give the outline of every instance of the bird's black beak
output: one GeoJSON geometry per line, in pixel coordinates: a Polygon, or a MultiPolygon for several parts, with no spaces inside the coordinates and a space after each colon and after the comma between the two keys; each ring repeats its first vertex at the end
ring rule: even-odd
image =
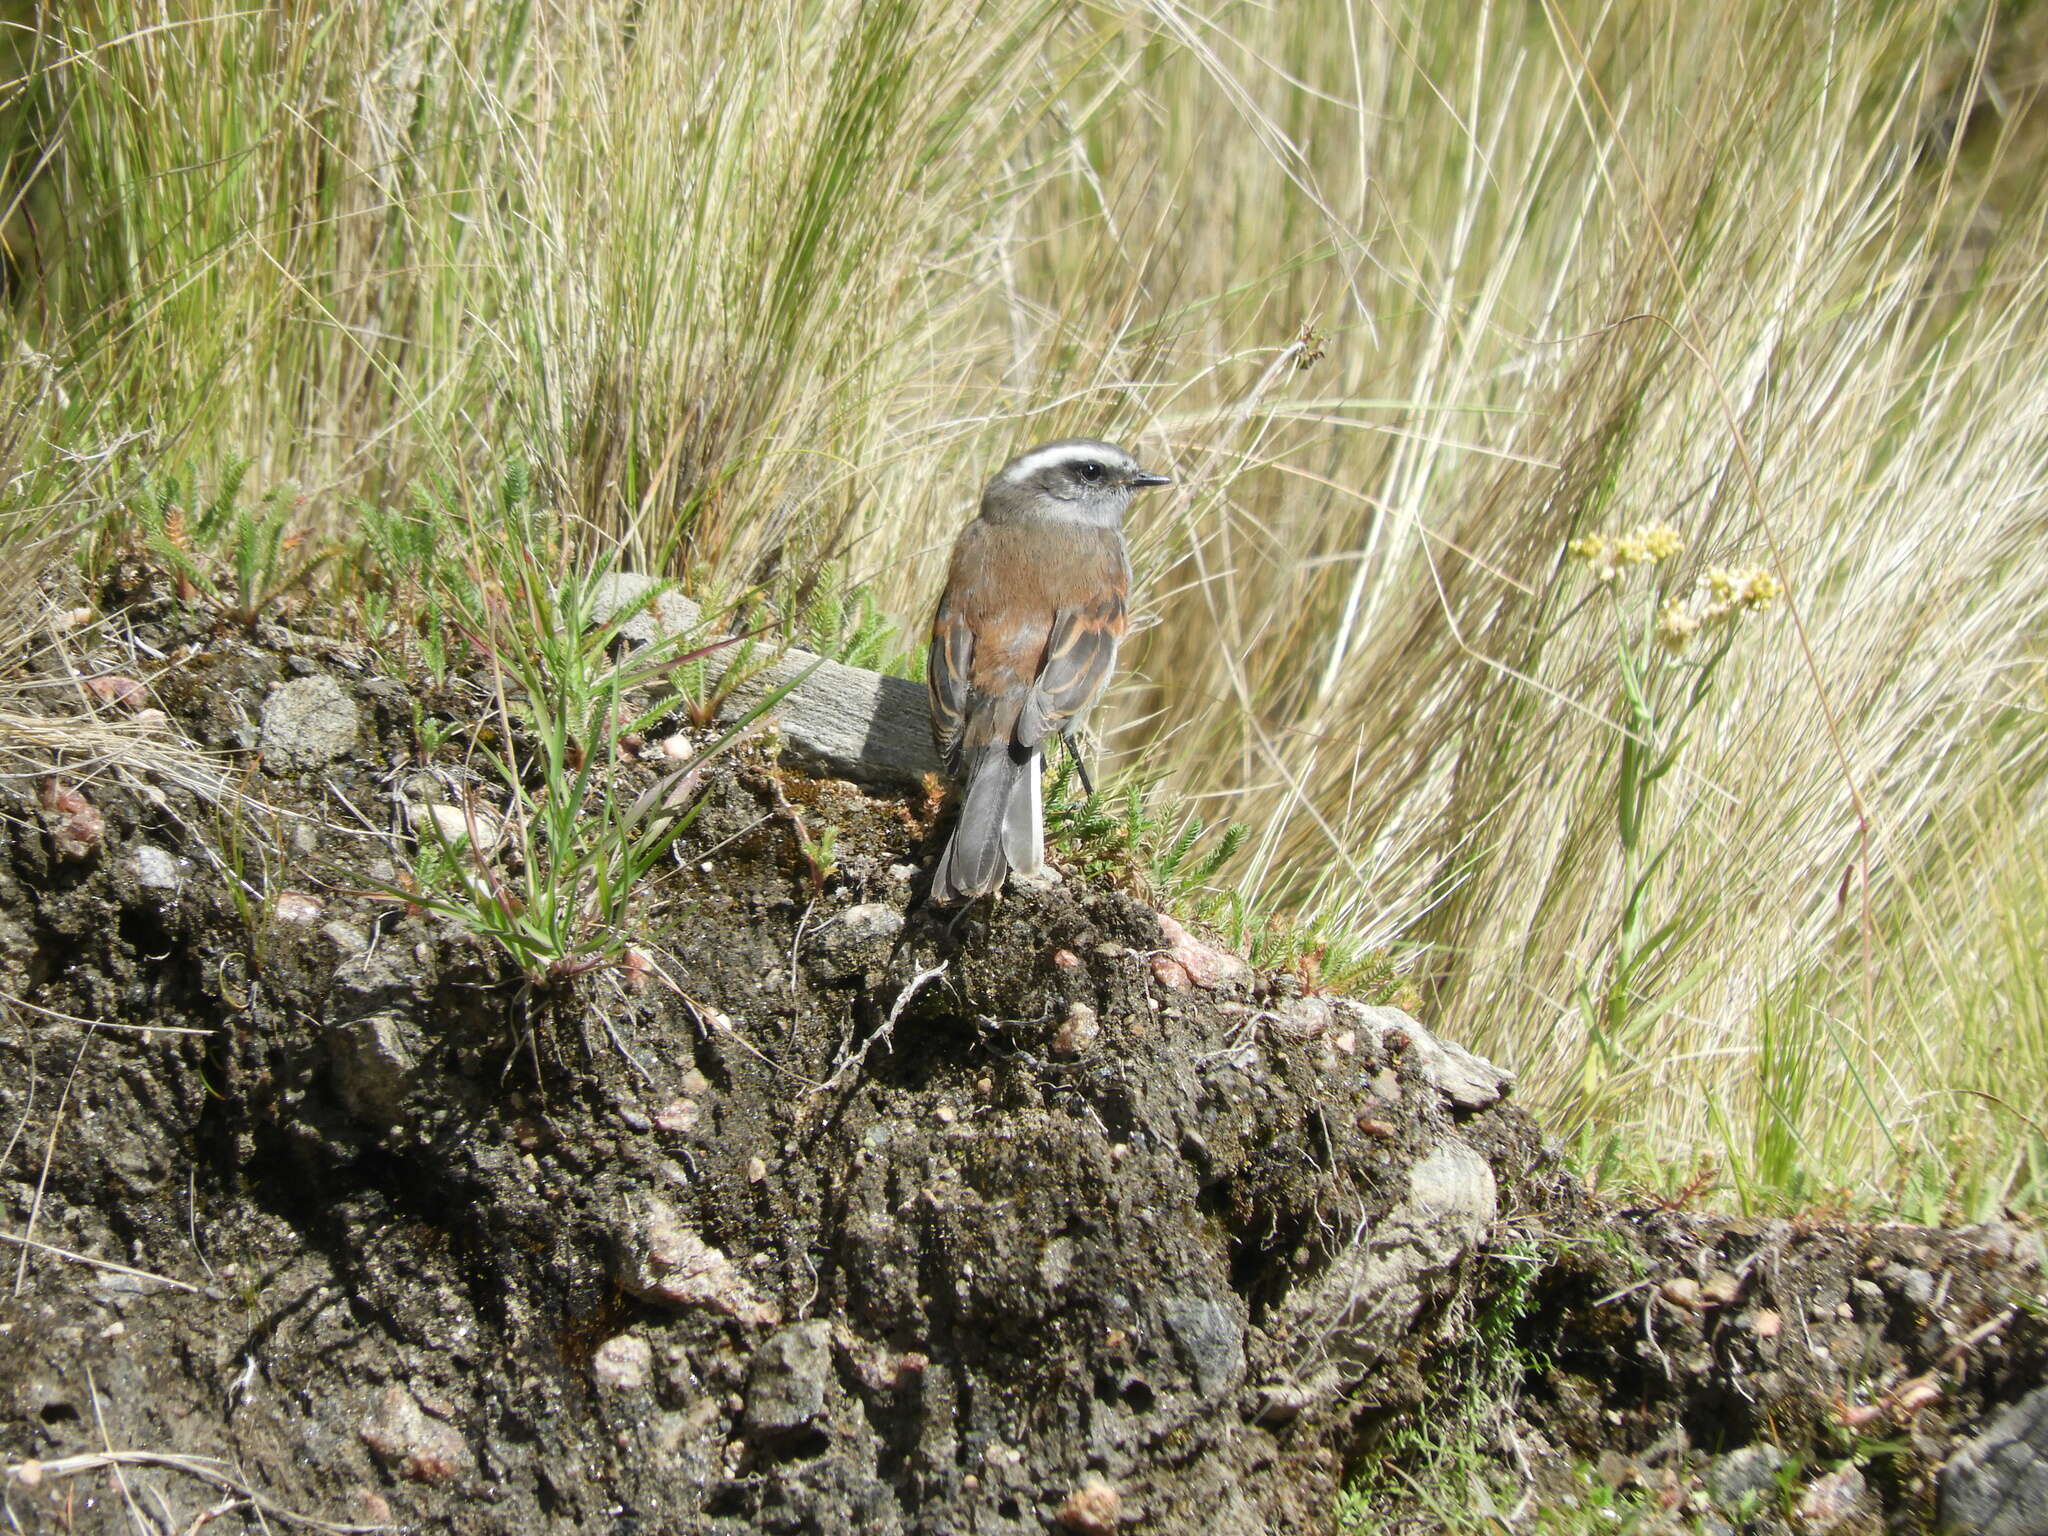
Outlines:
{"type": "Polygon", "coordinates": [[[1172,485],[1172,477],[1151,473],[1142,470],[1131,476],[1130,483],[1134,488],[1145,488],[1172,485]]]}

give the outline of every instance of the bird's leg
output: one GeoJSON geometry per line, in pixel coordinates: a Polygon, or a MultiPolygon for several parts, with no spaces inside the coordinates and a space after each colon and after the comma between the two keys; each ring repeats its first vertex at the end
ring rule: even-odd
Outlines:
{"type": "Polygon", "coordinates": [[[1082,754],[1080,744],[1074,734],[1064,734],[1062,739],[1084,789],[1084,798],[1092,800],[1095,794],[1095,787],[1082,754]]]}

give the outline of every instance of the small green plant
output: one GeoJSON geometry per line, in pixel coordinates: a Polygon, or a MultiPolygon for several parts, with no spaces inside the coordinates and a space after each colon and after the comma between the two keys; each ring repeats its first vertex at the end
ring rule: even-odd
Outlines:
{"type": "Polygon", "coordinates": [[[831,561],[817,574],[807,598],[796,606],[795,643],[845,665],[900,675],[913,675],[913,663],[922,663],[922,648],[905,646],[898,625],[884,612],[868,586],[857,586],[849,594],[844,567],[831,561]]]}
{"type": "Polygon", "coordinates": [[[1132,778],[1113,790],[1086,797],[1077,793],[1080,783],[1078,762],[1071,752],[1061,751],[1043,788],[1044,818],[1048,843],[1064,852],[1089,878],[1128,876],[1142,866],[1144,848],[1156,837],[1157,825],[1149,805],[1158,781],[1132,778]]]}
{"type": "Polygon", "coordinates": [[[773,620],[758,622],[753,604],[742,602],[725,609],[725,625],[702,625],[701,634],[709,635],[722,626],[735,632],[729,642],[703,644],[673,668],[672,678],[677,697],[690,724],[703,729],[717,719],[748,686],[763,677],[783,655],[784,646],[764,639],[773,629],[773,620]]]}
{"type": "Polygon", "coordinates": [[[1070,752],[1060,752],[1044,790],[1047,837],[1092,876],[1135,874],[1151,892],[1172,904],[1189,907],[1205,918],[1208,899],[1220,895],[1207,887],[1241,849],[1251,829],[1238,823],[1218,829],[1192,814],[1184,816],[1177,832],[1167,838],[1156,809],[1160,785],[1158,778],[1134,778],[1092,797],[1074,793],[1081,780],[1078,761],[1070,752]]]}
{"type": "Polygon", "coordinates": [[[1080,776],[1072,756],[1062,752],[1044,788],[1047,837],[1090,878],[1129,879],[1170,908],[1217,928],[1228,943],[1258,969],[1293,973],[1307,989],[1341,991],[1376,1002],[1392,1000],[1402,985],[1391,953],[1363,942],[1352,925],[1337,917],[1309,923],[1214,883],[1248,841],[1250,828],[1241,822],[1218,826],[1186,813],[1177,831],[1165,837],[1156,809],[1159,779],[1132,779],[1089,798],[1075,795],[1080,776]]]}
{"type": "Polygon", "coordinates": [[[806,823],[799,817],[795,824],[799,852],[805,863],[813,893],[821,893],[837,871],[836,848],[839,834],[837,826],[827,825],[816,837],[812,836],[806,823]]]}
{"type": "Polygon", "coordinates": [[[839,828],[827,823],[821,832],[814,834],[799,807],[790,800],[780,784],[774,785],[778,811],[792,828],[799,856],[804,864],[813,895],[821,895],[838,868],[836,856],[839,828]]]}
{"type": "MultiPolygon", "coordinates": [[[[1511,1229],[1503,1240],[1482,1255],[1487,1283],[1479,1288],[1484,1300],[1451,1323],[1446,1348],[1456,1352],[1457,1368],[1434,1373],[1450,1386],[1426,1410],[1407,1415],[1377,1447],[1339,1499],[1339,1528],[1362,1532],[1430,1531],[1493,1532],[1504,1528],[1493,1506],[1514,1507],[1523,1493],[1489,1453],[1498,1423],[1511,1411],[1523,1381],[1547,1362],[1521,1338],[1521,1323],[1534,1311],[1545,1254],[1527,1234],[1511,1229]]],[[[1616,1516],[1631,1514],[1630,1504],[1585,1471],[1571,1495],[1537,1511],[1535,1528],[1559,1532],[1628,1529],[1616,1516]]]]}
{"type": "Polygon", "coordinates": [[[419,759],[424,762],[430,762],[460,733],[454,722],[439,719],[428,713],[415,698],[411,705],[412,731],[419,759]]]}
{"type": "Polygon", "coordinates": [[[634,794],[623,784],[628,738],[640,737],[685,707],[673,673],[705,653],[663,636],[639,650],[615,656],[621,630],[654,594],[619,607],[606,599],[609,559],[577,560],[559,526],[531,504],[529,478],[517,468],[506,473],[495,510],[480,521],[468,546],[477,566],[469,579],[443,582],[442,596],[453,619],[493,670],[500,745],[474,748],[502,795],[502,808],[432,808],[422,816],[411,890],[393,893],[449,917],[502,946],[534,988],[549,988],[622,956],[631,902],[696,813],[695,788],[710,761],[746,734],[791,686],[773,690],[689,758],[634,794]]]}
{"type": "Polygon", "coordinates": [[[1415,1011],[1420,1005],[1402,974],[1394,952],[1364,940],[1342,911],[1304,920],[1233,891],[1226,891],[1202,905],[1201,916],[1214,924],[1229,944],[1258,969],[1292,974],[1308,992],[1340,992],[1374,1004],[1394,1003],[1415,1011]]]}
{"type": "Polygon", "coordinates": [[[1191,813],[1185,817],[1179,833],[1153,851],[1148,861],[1148,874],[1153,886],[1184,898],[1205,891],[1227,864],[1236,857],[1251,832],[1245,823],[1229,823],[1203,848],[1203,839],[1216,829],[1191,813]]]}
{"type": "MultiPolygon", "coordinates": [[[[1698,966],[1672,965],[1709,915],[1701,908],[1655,913],[1656,877],[1684,835],[1685,817],[1659,840],[1649,834],[1657,795],[1685,752],[1694,718],[1711,695],[1715,679],[1733,641],[1737,617],[1770,604],[1778,595],[1776,580],[1762,567],[1738,572],[1712,566],[1684,593],[1662,594],[1654,588],[1631,593],[1626,578],[1634,566],[1657,570],[1684,550],[1682,535],[1659,521],[1618,537],[1593,534],[1572,541],[1567,552],[1585,566],[1596,586],[1588,600],[1604,601],[1613,621],[1615,663],[1622,727],[1613,770],[1614,830],[1621,866],[1622,903],[1600,960],[1583,978],[1573,994],[1587,1032],[1577,1085],[1581,1125],[1587,1129],[1610,1121],[1605,1100],[1621,1090],[1655,1024],[1680,1005],[1700,974],[1698,966]],[[1645,995],[1644,979],[1676,970],[1676,979],[1653,995],[1645,995]]],[[[1596,1172],[1617,1154],[1613,1145],[1598,1149],[1580,1146],[1596,1172]]]]}
{"type": "Polygon", "coordinates": [[[432,678],[445,681],[450,666],[451,611],[473,611],[480,597],[462,559],[467,544],[456,513],[453,490],[444,486],[437,490],[417,489],[404,505],[358,501],[353,510],[357,532],[346,563],[354,578],[351,595],[365,636],[373,646],[404,638],[411,643],[432,678]],[[461,594],[458,601],[448,599],[451,589],[461,594]]]}
{"type": "Polygon", "coordinates": [[[188,473],[146,477],[131,501],[143,547],[173,574],[181,601],[205,603],[223,620],[250,629],[276,604],[308,583],[332,557],[332,548],[313,545],[308,534],[289,531],[300,504],[295,487],[278,486],[251,505],[240,497],[250,461],[230,457],[209,493],[202,495],[197,479],[188,473]]]}

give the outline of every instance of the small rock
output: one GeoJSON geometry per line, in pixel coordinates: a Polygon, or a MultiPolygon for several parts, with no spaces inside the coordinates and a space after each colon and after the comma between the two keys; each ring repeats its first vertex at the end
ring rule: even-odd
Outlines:
{"type": "Polygon", "coordinates": [[[425,1044],[406,1016],[394,1011],[379,1011],[328,1026],[324,1033],[335,1074],[337,1090],[344,1104],[359,1118],[382,1126],[403,1121],[405,1105],[425,1044]]]}
{"type": "Polygon", "coordinates": [[[1741,1280],[1734,1273],[1724,1270],[1715,1270],[1708,1278],[1699,1292],[1701,1302],[1708,1307],[1725,1307],[1733,1305],[1739,1297],[1741,1289],[1741,1280]]]}
{"type": "Polygon", "coordinates": [[[721,1250],[709,1244],[665,1202],[648,1196],[642,1200],[633,1224],[617,1238],[617,1278],[624,1289],[651,1302],[675,1307],[706,1306],[744,1323],[769,1326],[781,1320],[777,1305],[761,1298],[721,1250]]]}
{"type": "Polygon", "coordinates": [[[604,625],[629,607],[635,610],[618,626],[618,636],[631,644],[644,647],[659,638],[686,635],[699,623],[699,606],[674,590],[671,584],[643,573],[615,572],[604,575],[591,584],[585,599],[589,618],[594,625],[604,625]]]}
{"type": "Polygon", "coordinates": [[[768,1172],[766,1161],[758,1156],[749,1157],[746,1167],[746,1176],[749,1184],[759,1184],[766,1180],[768,1172]]]}
{"type": "Polygon", "coordinates": [[[870,969],[879,969],[886,959],[887,946],[904,926],[904,914],[886,903],[864,903],[849,908],[819,926],[806,943],[804,959],[812,974],[822,980],[835,981],[855,977],[870,969]]]}
{"type": "Polygon", "coordinates": [[[1759,1309],[1749,1315],[1749,1325],[1755,1336],[1761,1339],[1775,1338],[1782,1331],[1782,1315],[1773,1309],[1759,1309]]]}
{"type": "Polygon", "coordinates": [[[1680,1276],[1665,1282],[1660,1288],[1660,1294],[1667,1303],[1682,1310],[1695,1312],[1701,1309],[1703,1297],[1702,1288],[1699,1282],[1688,1277],[1680,1276]]]}
{"type": "Polygon", "coordinates": [[[430,823],[441,842],[448,845],[467,844],[482,854],[495,849],[499,839],[500,827],[497,816],[483,810],[439,803],[408,806],[409,817],[415,829],[422,829],[430,823]]]}
{"type": "Polygon", "coordinates": [[[1065,1017],[1053,1036],[1050,1047],[1053,1054],[1062,1058],[1071,1059],[1084,1055],[1095,1045],[1101,1035],[1097,1011],[1086,1003],[1074,1002],[1069,1005],[1065,1017]]]}
{"type": "Polygon", "coordinates": [[[1715,1459],[1706,1472],[1704,1481],[1711,1500],[1727,1512],[1740,1513],[1745,1496],[1770,1497],[1778,1491],[1778,1472],[1785,1462],[1785,1454],[1774,1445],[1759,1443],[1744,1447],[1715,1459]]]}
{"type": "Polygon", "coordinates": [[[1340,1013],[1357,1020],[1361,1027],[1370,1029],[1388,1052],[1411,1051],[1423,1074],[1453,1109],[1468,1112],[1488,1107],[1512,1091],[1514,1075],[1455,1044],[1440,1039],[1407,1014],[1393,1007],[1371,1007],[1346,1001],[1338,1004],[1340,1013]]]}
{"type": "Polygon", "coordinates": [[[388,1501],[379,1493],[369,1488],[358,1486],[351,1491],[355,1507],[365,1523],[374,1526],[389,1526],[394,1524],[393,1512],[388,1501]]]}
{"type": "Polygon", "coordinates": [[[1049,1241],[1041,1251],[1037,1267],[1039,1282],[1049,1292],[1057,1291],[1070,1277],[1076,1252],[1076,1245],[1070,1237],[1058,1237],[1049,1241]]]}
{"type": "Polygon", "coordinates": [[[1080,959],[1069,949],[1062,948],[1055,951],[1051,958],[1053,965],[1063,969],[1074,969],[1079,967],[1081,963],[1080,959]]]}
{"type": "Polygon", "coordinates": [[[319,897],[306,893],[286,891],[279,894],[274,904],[274,914],[279,921],[295,923],[309,923],[317,919],[324,909],[324,901],[319,897]]]}
{"type": "Polygon", "coordinates": [[[177,860],[165,850],[144,844],[136,848],[134,860],[137,883],[144,889],[168,893],[177,891],[181,881],[177,860]]]}
{"type": "Polygon", "coordinates": [[[1221,1300],[1202,1296],[1169,1297],[1161,1306],[1160,1314],[1182,1360],[1190,1372],[1202,1397],[1213,1398],[1231,1390],[1244,1378],[1245,1366],[1243,1327],[1235,1312],[1221,1300]]]}
{"type": "Polygon", "coordinates": [[[1229,986],[1250,976],[1250,967],[1243,959],[1221,948],[1196,939],[1173,917],[1157,913],[1157,922],[1166,948],[1150,957],[1154,978],[1171,990],[1185,992],[1195,988],[1212,989],[1229,986]]]}
{"type": "Polygon", "coordinates": [[[627,1333],[608,1339],[597,1348],[592,1359],[592,1376],[599,1387],[620,1391],[638,1390],[646,1385],[652,1370],[653,1357],[651,1343],[638,1335],[627,1333]]]}
{"type": "MultiPolygon", "coordinates": [[[[1329,1033],[1335,1018],[1335,1011],[1330,999],[1320,996],[1311,995],[1287,1000],[1267,1016],[1273,1032],[1285,1039],[1306,1040],[1319,1038],[1329,1033]]],[[[1353,1032],[1350,1045],[1355,1048],[1356,1038],[1353,1032]]]]}
{"type": "Polygon", "coordinates": [[[96,698],[107,703],[120,705],[132,709],[141,707],[147,701],[147,691],[142,683],[132,678],[115,675],[90,677],[84,681],[84,688],[96,698]]]}
{"type": "Polygon", "coordinates": [[[322,673],[283,684],[273,691],[262,707],[260,746],[266,766],[282,772],[311,771],[341,758],[353,750],[359,735],[360,719],[357,707],[335,679],[322,673]]]}
{"type": "Polygon", "coordinates": [[[1818,1477],[1802,1491],[1793,1510],[1796,1527],[1815,1536],[1830,1536],[1852,1530],[1877,1529],[1876,1506],[1863,1474],[1852,1464],[1818,1477]]]}
{"type": "Polygon", "coordinates": [[[384,1392],[365,1415],[359,1429],[361,1439],[382,1464],[396,1476],[431,1486],[443,1486],[467,1474],[475,1465],[462,1435],[452,1426],[430,1417],[405,1385],[393,1383],[384,1392]]]}
{"type": "Polygon", "coordinates": [[[1118,1490],[1099,1474],[1092,1473],[1086,1476],[1060,1507],[1055,1516],[1056,1523],[1063,1529],[1081,1536],[1112,1536],[1121,1520],[1122,1500],[1118,1490]]]}
{"type": "Polygon", "coordinates": [[[629,947],[623,953],[621,966],[629,992],[637,995],[645,992],[655,972],[653,962],[647,953],[637,948],[629,947]]]}
{"type": "Polygon", "coordinates": [[[665,1132],[684,1133],[694,1129],[700,1119],[701,1109],[697,1102],[689,1098],[676,1098],[657,1111],[652,1118],[655,1127],[665,1132]]]}
{"type": "Polygon", "coordinates": [[[1931,1306],[1936,1292],[1934,1276],[1925,1269],[1894,1263],[1885,1267],[1880,1277],[1895,1288],[1904,1299],[1914,1306],[1924,1310],[1931,1306]]]}
{"type": "Polygon", "coordinates": [[[1902,1422],[1941,1399],[1943,1391],[1939,1382],[1921,1376],[1896,1391],[1892,1401],[1892,1415],[1902,1422]]]}
{"type": "Polygon", "coordinates": [[[823,1414],[831,1370],[831,1325],[826,1320],[816,1319],[778,1330],[756,1351],[749,1368],[744,1414],[748,1430],[757,1437],[779,1435],[808,1426],[823,1414]]]}
{"type": "Polygon", "coordinates": [[[78,863],[92,856],[104,835],[103,813],[77,788],[53,777],[44,780],[41,787],[40,802],[51,836],[53,850],[60,859],[78,863]]]}

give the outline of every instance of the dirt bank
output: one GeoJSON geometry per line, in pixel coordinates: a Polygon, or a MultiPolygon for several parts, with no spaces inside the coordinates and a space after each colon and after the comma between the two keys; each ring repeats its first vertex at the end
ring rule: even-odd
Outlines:
{"type": "MultiPolygon", "coordinates": [[[[1509,1368],[1521,1402],[1484,1451],[1537,1484],[1576,1457],[1680,1521],[1821,1529],[1921,1528],[1955,1451],[2040,1381],[2048,1344],[2031,1236],[1753,1223],[1595,1209],[1491,1068],[1394,1011],[1308,995],[1185,936],[1131,895],[1066,879],[955,923],[921,906],[934,806],[792,773],[758,740],[703,776],[699,817],[639,903],[637,956],[534,989],[490,943],[381,892],[402,874],[422,773],[454,799],[474,786],[460,732],[486,712],[473,686],[419,690],[342,644],[206,631],[157,595],[39,669],[128,675],[153,651],[147,695],[105,704],[118,731],[196,742],[233,770],[217,782],[99,732],[20,745],[0,833],[0,1136],[9,1287],[0,1307],[0,1444],[7,1514],[24,1529],[174,1531],[324,1525],[460,1532],[1253,1532],[1329,1530],[1345,1478],[1399,1441],[1389,1431],[1509,1368]],[[1721,1497],[1745,1446],[1767,1440],[1790,1456],[1752,1496],[1721,1497]],[[788,808],[839,833],[829,877],[803,854],[788,808]],[[1799,1502],[1830,1476],[1846,1523],[1820,1527],[1799,1502]],[[443,721],[455,745],[423,754],[420,721],[443,721]]],[[[53,720],[82,708],[75,685],[28,696],[53,720]]]]}

